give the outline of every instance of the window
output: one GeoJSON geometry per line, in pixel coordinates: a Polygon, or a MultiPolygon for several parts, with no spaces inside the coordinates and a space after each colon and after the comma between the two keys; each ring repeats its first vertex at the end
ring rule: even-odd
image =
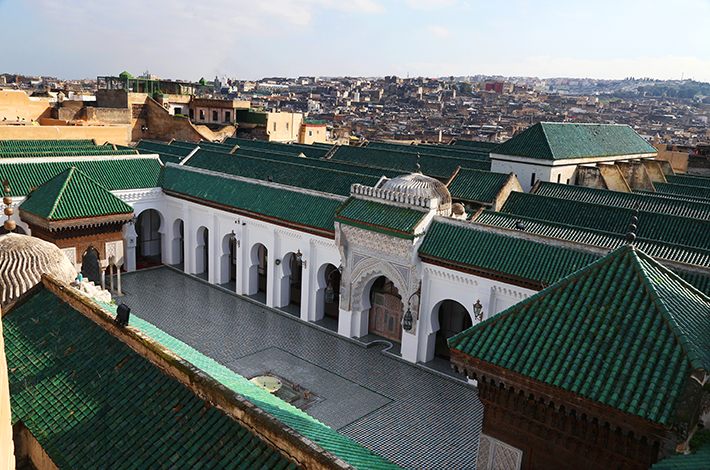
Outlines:
{"type": "Polygon", "coordinates": [[[227,122],[231,122],[231,112],[229,111],[225,111],[225,115],[224,121],[227,122]]]}
{"type": "Polygon", "coordinates": [[[273,131],[276,132],[276,124],[274,121],[273,126],[273,131]]]}
{"type": "Polygon", "coordinates": [[[287,131],[289,130],[289,123],[285,123],[286,132],[287,131]]]}
{"type": "Polygon", "coordinates": [[[181,107],[177,107],[174,109],[174,113],[175,115],[182,114],[182,109],[181,107]]]}
{"type": "Polygon", "coordinates": [[[189,109],[189,118],[192,120],[194,120],[194,111],[193,109],[189,109]]]}
{"type": "Polygon", "coordinates": [[[311,130],[309,130],[309,137],[313,135],[313,131],[311,130]]]}
{"type": "Polygon", "coordinates": [[[533,186],[534,186],[535,182],[536,174],[534,173],[532,173],[531,177],[531,181],[530,185],[533,186]]]}
{"type": "Polygon", "coordinates": [[[200,110],[199,113],[199,119],[203,121],[205,120],[205,114],[204,110],[200,110]]]}
{"type": "Polygon", "coordinates": [[[212,115],[212,121],[214,122],[218,121],[218,111],[213,110],[212,115]]]}
{"type": "Polygon", "coordinates": [[[560,183],[561,181],[561,174],[558,174],[557,183],[560,183]]]}

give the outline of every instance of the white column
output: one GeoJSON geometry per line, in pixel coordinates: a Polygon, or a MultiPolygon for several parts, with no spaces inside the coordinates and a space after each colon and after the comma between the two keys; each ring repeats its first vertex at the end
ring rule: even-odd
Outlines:
{"type": "Polygon", "coordinates": [[[195,260],[196,238],[195,225],[193,219],[193,212],[189,207],[184,213],[184,259],[184,271],[189,274],[192,274],[196,272],[195,260]]]}
{"type": "Polygon", "coordinates": [[[136,267],[136,253],[137,233],[136,235],[134,224],[130,222],[123,225],[124,257],[127,271],[130,272],[135,271],[136,267]]]}

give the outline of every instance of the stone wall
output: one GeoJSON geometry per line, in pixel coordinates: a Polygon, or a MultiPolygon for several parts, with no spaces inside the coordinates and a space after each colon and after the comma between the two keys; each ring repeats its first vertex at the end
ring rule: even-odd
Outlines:
{"type": "Polygon", "coordinates": [[[0,122],[6,119],[8,121],[17,121],[18,117],[27,121],[37,120],[42,117],[49,117],[53,102],[46,98],[30,98],[24,91],[18,90],[4,90],[0,89],[0,122]]]}
{"type": "Polygon", "coordinates": [[[24,140],[75,139],[92,139],[101,144],[107,142],[125,146],[129,142],[128,135],[129,128],[125,125],[97,126],[67,126],[65,121],[61,121],[61,125],[57,125],[57,122],[47,118],[40,118],[40,126],[29,126],[0,125],[0,140],[11,139],[24,140]]]}

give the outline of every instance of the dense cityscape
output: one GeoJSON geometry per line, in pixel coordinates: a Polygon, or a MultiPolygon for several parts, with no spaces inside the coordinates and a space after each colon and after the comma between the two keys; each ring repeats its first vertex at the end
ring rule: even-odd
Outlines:
{"type": "Polygon", "coordinates": [[[0,470],[204,468],[272,470],[297,469],[661,470],[710,468],[710,85],[696,80],[548,78],[481,75],[428,78],[416,77],[180,78],[108,70],[111,74],[80,80],[6,73],[0,75],[0,170],[5,218],[0,234],[0,470]]]}

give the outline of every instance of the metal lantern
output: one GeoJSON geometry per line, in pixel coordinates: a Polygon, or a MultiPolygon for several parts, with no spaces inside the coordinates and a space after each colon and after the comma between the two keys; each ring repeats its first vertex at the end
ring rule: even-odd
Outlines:
{"type": "Polygon", "coordinates": [[[408,331],[412,330],[413,326],[413,317],[411,312],[409,308],[404,315],[402,319],[402,326],[403,330],[408,331]]]}
{"type": "Polygon", "coordinates": [[[325,290],[325,302],[328,303],[333,303],[334,301],[334,289],[331,284],[332,283],[329,283],[325,290]]]}
{"type": "Polygon", "coordinates": [[[480,298],[473,306],[473,311],[475,319],[480,322],[481,321],[483,316],[482,305],[480,302],[480,298]]]}

